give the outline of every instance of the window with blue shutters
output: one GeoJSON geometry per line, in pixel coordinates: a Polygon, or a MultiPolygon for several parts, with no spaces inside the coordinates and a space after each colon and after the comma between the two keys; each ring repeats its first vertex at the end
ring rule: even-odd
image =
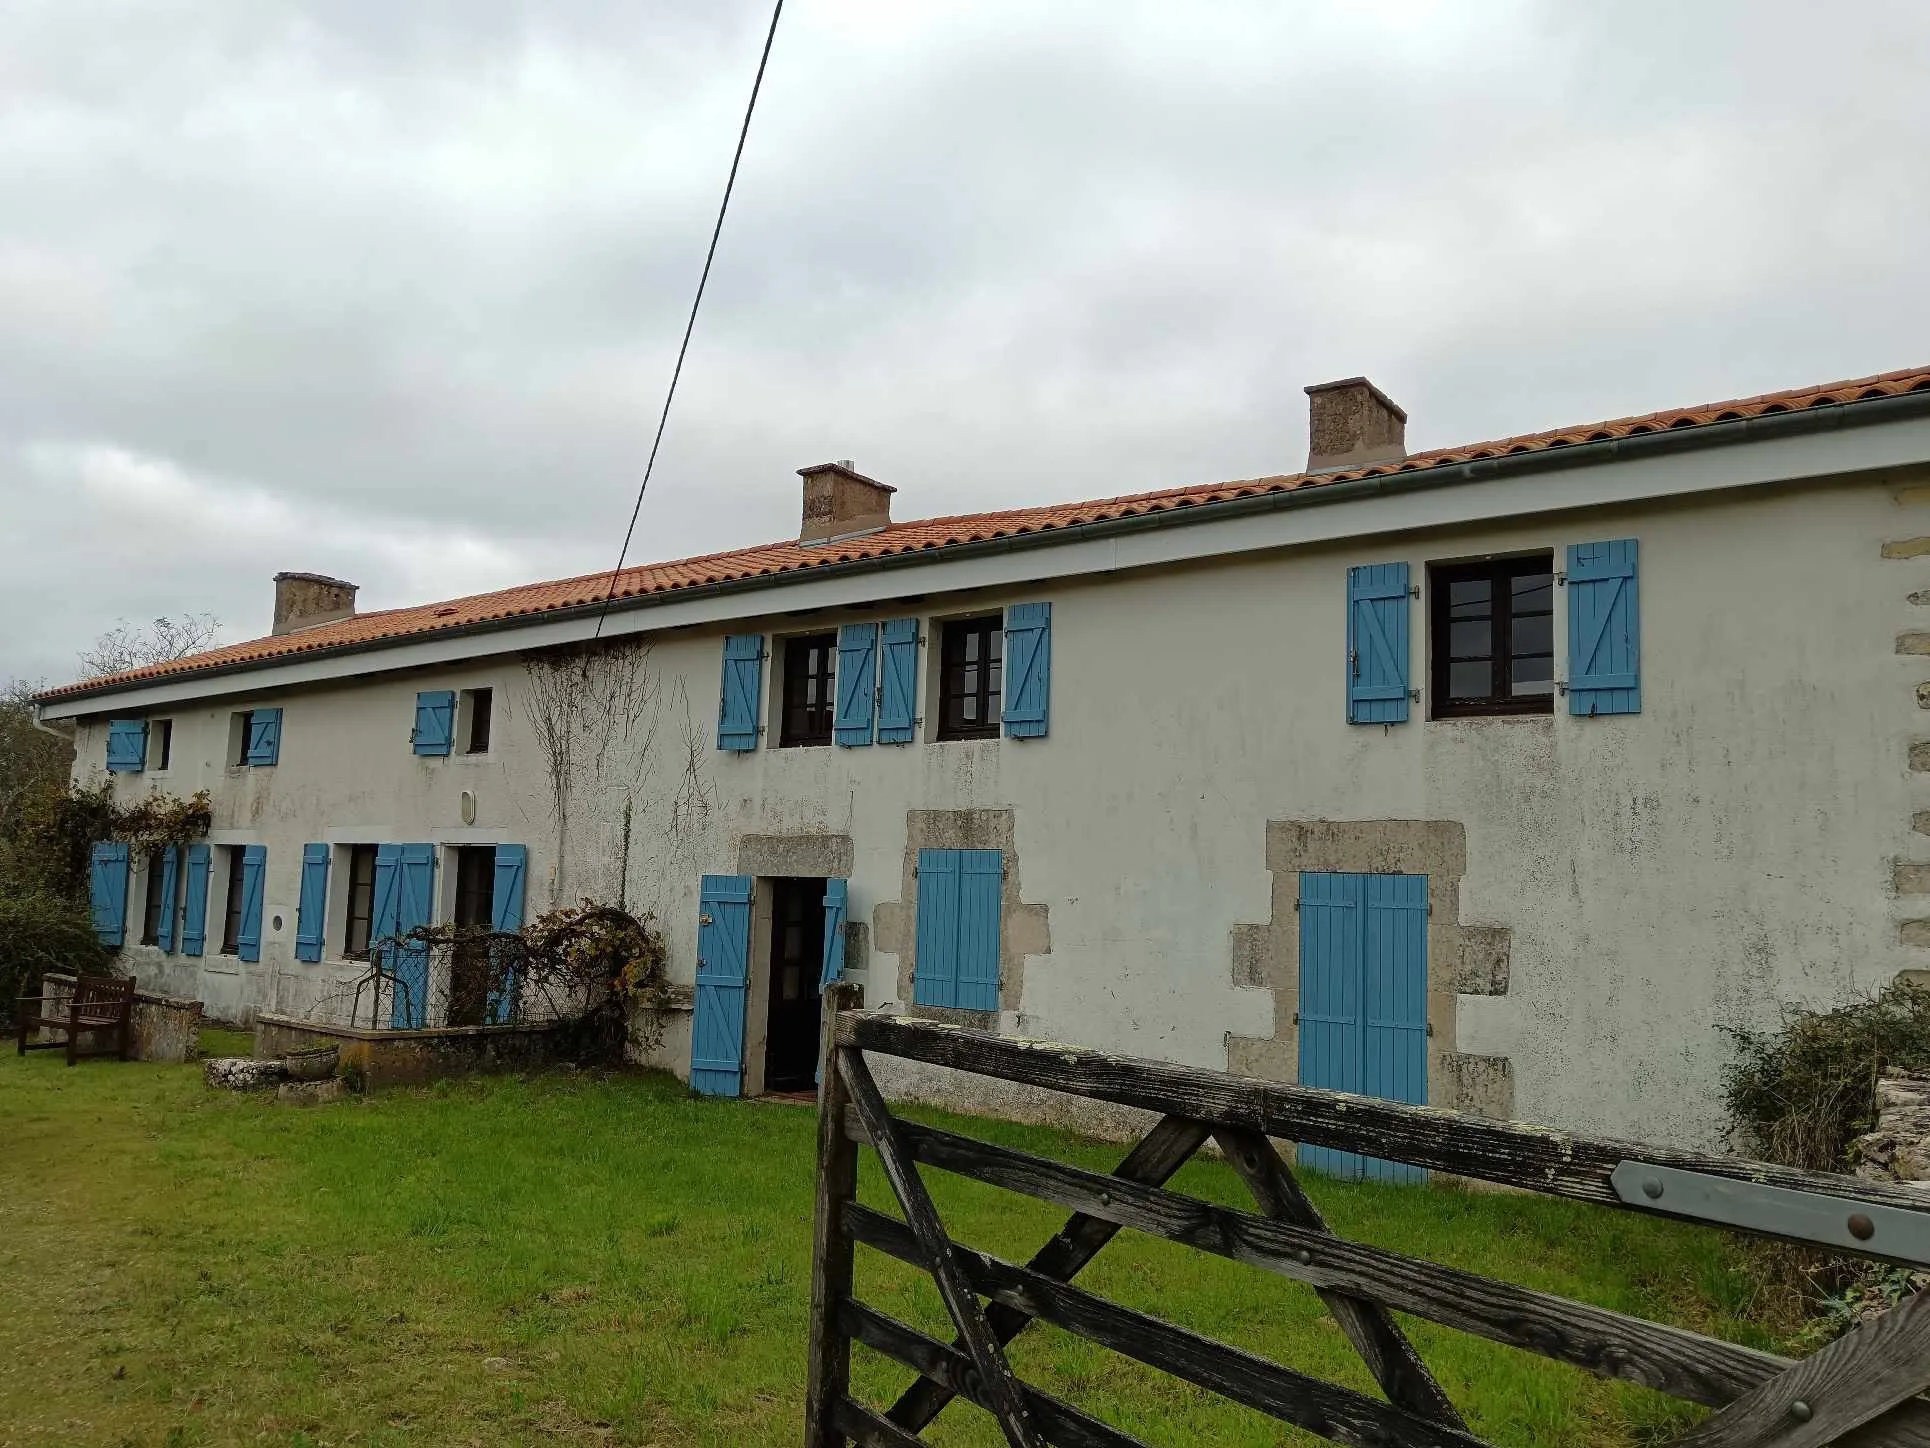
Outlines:
{"type": "Polygon", "coordinates": [[[760,724],[764,642],[762,635],[734,635],[724,639],[718,734],[718,749],[735,752],[754,751],[757,747],[760,724]]]}
{"type": "Polygon", "coordinates": [[[176,951],[179,868],[180,852],[177,847],[166,847],[160,854],[160,869],[158,882],[151,882],[150,888],[158,888],[161,902],[155,942],[163,952],[172,954],[176,951]]]}
{"type": "Polygon", "coordinates": [[[1403,562],[1353,567],[1348,572],[1347,661],[1347,718],[1354,724],[1392,724],[1409,718],[1410,592],[1408,565],[1403,562]]]}
{"type": "Polygon", "coordinates": [[[129,845],[119,842],[98,842],[93,846],[90,863],[90,905],[92,925],[102,945],[118,948],[124,944],[130,868],[129,845]]]}
{"type": "Polygon", "coordinates": [[[874,623],[856,623],[843,625],[839,630],[835,676],[836,710],[834,724],[835,744],[844,747],[861,747],[872,745],[877,695],[878,624],[874,623]]]}
{"type": "Polygon", "coordinates": [[[130,773],[143,772],[146,764],[148,724],[143,719],[115,719],[109,721],[107,742],[106,767],[110,773],[130,773]]]}
{"type": "Polygon", "coordinates": [[[456,695],[453,690],[421,691],[416,696],[415,721],[411,736],[413,752],[419,756],[448,756],[452,751],[455,729],[456,695]]]}
{"type": "Polygon", "coordinates": [[[1051,603],[1012,604],[1005,611],[1003,724],[1006,737],[1017,739],[1038,738],[1048,734],[1051,666],[1051,603]]]}
{"type": "Polygon", "coordinates": [[[181,953],[189,957],[200,957],[205,953],[207,907],[210,885],[212,848],[203,842],[187,847],[185,858],[181,938],[181,953]]]}
{"type": "Polygon", "coordinates": [[[294,954],[299,961],[318,962],[323,958],[326,929],[327,891],[331,851],[325,843],[311,843],[304,846],[298,903],[296,936],[294,954]]]}
{"type": "Polygon", "coordinates": [[[919,853],[913,1000],[918,1004],[981,1011],[999,1010],[999,956],[1003,870],[1002,853],[996,850],[921,849],[919,853]]]}
{"type": "Polygon", "coordinates": [[[1636,714],[1641,710],[1638,542],[1634,538],[1568,546],[1566,582],[1569,624],[1569,713],[1581,716],[1636,714]]]}
{"type": "Polygon", "coordinates": [[[244,766],[272,766],[278,763],[282,710],[275,708],[246,711],[238,715],[239,748],[235,763],[244,766]]]}
{"type": "MultiPolygon", "coordinates": [[[[1428,913],[1427,876],[1305,872],[1299,878],[1298,923],[1300,942],[1298,1022],[1299,1084],[1417,1104],[1427,1104],[1426,937],[1428,913]]],[[[1302,1146],[1301,1164],[1334,1175],[1392,1181],[1419,1181],[1425,1174],[1413,1167],[1326,1148],[1302,1146]]]]}
{"type": "Polygon", "coordinates": [[[879,697],[877,739],[880,744],[909,744],[914,740],[918,686],[918,620],[911,618],[886,620],[881,627],[879,697]]]}

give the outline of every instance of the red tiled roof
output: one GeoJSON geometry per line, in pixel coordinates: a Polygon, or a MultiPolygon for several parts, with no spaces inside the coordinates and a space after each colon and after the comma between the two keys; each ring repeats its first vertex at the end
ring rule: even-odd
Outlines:
{"type": "MultiPolygon", "coordinates": [[[[624,569],[613,593],[618,601],[672,593],[700,586],[770,579],[842,563],[942,550],[985,541],[1042,533],[1107,520],[1169,512],[1364,478],[1419,472],[1475,461],[1930,390],[1930,367],[1918,367],[1851,380],[1415,454],[1398,461],[1311,475],[1304,473],[1142,493],[1098,500],[911,521],[838,543],[805,546],[789,541],[624,569]]],[[[257,665],[323,651],[364,646],[597,604],[603,598],[610,574],[598,573],[424,605],[366,613],[293,633],[233,644],[173,661],[55,688],[38,697],[45,699],[207,671],[257,665]]]]}

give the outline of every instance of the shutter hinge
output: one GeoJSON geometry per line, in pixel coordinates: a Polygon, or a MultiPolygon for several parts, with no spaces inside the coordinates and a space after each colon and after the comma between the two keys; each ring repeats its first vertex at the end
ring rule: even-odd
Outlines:
{"type": "Polygon", "coordinates": [[[1300,1014],[1296,1010],[1292,1015],[1292,1019],[1291,1024],[1297,1027],[1300,1022],[1300,1014]]]}
{"type": "Polygon", "coordinates": [[[1419,703],[1421,699],[1421,691],[1417,688],[1408,690],[1408,697],[1411,703],[1419,703]]]}
{"type": "Polygon", "coordinates": [[[1410,585],[1407,594],[1410,598],[1419,599],[1421,595],[1421,591],[1419,585],[1410,585]]]}
{"type": "Polygon", "coordinates": [[[1297,913],[1301,910],[1301,902],[1297,897],[1293,903],[1293,910],[1297,913]]]}
{"type": "Polygon", "coordinates": [[[1557,691],[1561,696],[1566,696],[1569,690],[1569,682],[1566,680],[1555,680],[1555,686],[1557,691]]]}
{"type": "Polygon", "coordinates": [[[1554,573],[1556,585],[1560,587],[1565,587],[1567,582],[1567,575],[1565,571],[1554,573]]]}
{"type": "Polygon", "coordinates": [[[1431,1039],[1435,1033],[1433,1022],[1426,1023],[1426,1036],[1431,1039]]]}

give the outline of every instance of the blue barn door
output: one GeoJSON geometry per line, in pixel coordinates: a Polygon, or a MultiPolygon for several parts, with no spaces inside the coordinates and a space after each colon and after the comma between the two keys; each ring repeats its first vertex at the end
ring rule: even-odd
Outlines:
{"type": "Polygon", "coordinates": [[[692,1026],[691,1089],[701,1094],[738,1097],[742,1091],[748,976],[750,924],[753,880],[750,876],[706,876],[702,879],[695,1003],[692,1026]]]}
{"type": "MultiPolygon", "coordinates": [[[[1419,875],[1375,875],[1305,872],[1300,877],[1300,982],[1299,1083],[1416,1104],[1426,1103],[1426,982],[1427,877],[1419,875]]],[[[1419,1168],[1328,1148],[1302,1146],[1298,1157],[1303,1166],[1335,1176],[1397,1182],[1421,1182],[1426,1174],[1419,1168]]]]}

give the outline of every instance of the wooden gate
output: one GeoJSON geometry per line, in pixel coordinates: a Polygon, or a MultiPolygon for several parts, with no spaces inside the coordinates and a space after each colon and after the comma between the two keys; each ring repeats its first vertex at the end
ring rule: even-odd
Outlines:
{"type": "Polygon", "coordinates": [[[1704,1222],[1894,1263],[1930,1263],[1930,1194],[1754,1162],[1576,1136],[1514,1123],[855,1011],[852,986],[829,987],[824,1029],[806,1448],[853,1444],[906,1448],[955,1396],[991,1412],[1011,1445],[1124,1448],[1140,1441],[1015,1377],[1003,1345],[1040,1320],[1334,1442],[1369,1445],[1480,1445],[1389,1312],[1395,1310],[1716,1409],[1678,1442],[1684,1448],[1929,1445],[1930,1293],[1921,1293],[1801,1362],[1339,1238],[1328,1230],[1271,1137],[1617,1208],[1704,1222]],[[1069,1285],[1123,1226],[1312,1286],[1386,1395],[1380,1400],[1297,1372],[1069,1285]],[[1159,1118],[1109,1177],[894,1117],[874,1082],[864,1053],[934,1065],[1152,1112],[1159,1118]],[[935,1167],[1070,1209],[1067,1224],[1022,1266],[951,1242],[919,1174],[935,1167]],[[953,1322],[955,1341],[935,1340],[853,1298],[853,1248],[860,1243],[929,1272],[953,1322]],[[1164,1190],[1163,1183],[1210,1138],[1252,1192],[1258,1212],[1236,1211],[1164,1190]],[[884,1414],[848,1396],[849,1359],[854,1340],[919,1374],[884,1414]],[[875,1149],[903,1216],[895,1217],[856,1202],[857,1150],[875,1149]]]}

